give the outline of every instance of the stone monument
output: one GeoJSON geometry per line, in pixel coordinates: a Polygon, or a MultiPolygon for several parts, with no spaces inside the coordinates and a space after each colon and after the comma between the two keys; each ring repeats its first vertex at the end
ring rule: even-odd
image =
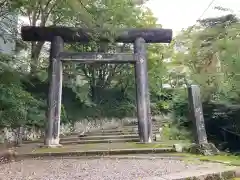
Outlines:
{"type": "Polygon", "coordinates": [[[215,146],[214,144],[208,142],[205,126],[204,118],[203,113],[202,104],[201,100],[200,89],[198,85],[192,85],[188,87],[188,91],[189,111],[189,116],[193,123],[194,128],[193,131],[195,140],[195,144],[194,144],[189,148],[190,152],[194,153],[198,153],[206,155],[213,155],[219,153],[219,151],[215,146]]]}

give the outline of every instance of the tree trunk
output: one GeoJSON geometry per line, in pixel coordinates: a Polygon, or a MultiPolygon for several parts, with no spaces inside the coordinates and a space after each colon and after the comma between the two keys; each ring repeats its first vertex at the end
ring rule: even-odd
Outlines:
{"type": "Polygon", "coordinates": [[[32,42],[31,45],[31,55],[30,70],[30,74],[35,75],[37,72],[39,65],[39,58],[42,48],[44,44],[44,42],[32,42]]]}
{"type": "Polygon", "coordinates": [[[91,97],[92,101],[95,102],[97,101],[97,96],[96,81],[96,69],[95,71],[94,67],[90,67],[92,68],[91,71],[90,87],[91,97]]]}
{"type": "Polygon", "coordinates": [[[6,138],[5,139],[5,134],[4,129],[1,129],[0,132],[0,148],[1,150],[6,148],[5,140],[6,138]]]}

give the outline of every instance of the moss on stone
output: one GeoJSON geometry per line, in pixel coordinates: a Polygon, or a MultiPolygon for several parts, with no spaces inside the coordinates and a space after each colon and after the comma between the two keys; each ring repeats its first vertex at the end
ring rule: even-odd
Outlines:
{"type": "Polygon", "coordinates": [[[200,155],[188,153],[169,153],[168,156],[182,157],[184,161],[185,160],[192,160],[196,159],[204,161],[215,162],[223,163],[226,164],[236,166],[240,166],[240,156],[236,156],[231,154],[225,153],[221,153],[217,155],[209,156],[200,155]]]}
{"type": "Polygon", "coordinates": [[[205,143],[207,144],[191,144],[190,146],[186,147],[185,148],[185,152],[187,152],[195,154],[206,155],[204,156],[216,155],[220,153],[220,151],[216,148],[214,144],[210,143],[205,143]]]}
{"type": "MultiPolygon", "coordinates": [[[[209,174],[198,176],[196,176],[185,178],[185,180],[230,180],[234,178],[235,176],[235,172],[233,169],[232,171],[228,171],[216,173],[209,174]]],[[[183,178],[180,179],[183,180],[183,178]]]]}

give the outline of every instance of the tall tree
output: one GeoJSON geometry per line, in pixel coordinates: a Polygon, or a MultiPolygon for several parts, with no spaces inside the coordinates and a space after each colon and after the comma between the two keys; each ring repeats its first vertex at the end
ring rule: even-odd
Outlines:
{"type": "Polygon", "coordinates": [[[223,86],[223,82],[225,78],[222,74],[223,72],[222,65],[223,61],[220,55],[222,51],[219,45],[219,43],[226,40],[229,31],[234,25],[235,27],[238,20],[235,16],[230,14],[230,15],[223,16],[215,18],[211,18],[200,20],[198,26],[191,27],[187,30],[177,37],[176,41],[181,43],[180,45],[184,51],[176,53],[182,58],[177,60],[177,61],[189,68],[191,76],[190,78],[194,81],[201,85],[204,90],[204,94],[206,99],[210,99],[213,95],[222,90],[223,86]]]}

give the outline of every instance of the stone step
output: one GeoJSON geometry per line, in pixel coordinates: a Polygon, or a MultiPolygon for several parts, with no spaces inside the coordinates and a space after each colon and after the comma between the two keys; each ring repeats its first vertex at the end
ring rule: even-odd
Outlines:
{"type": "Polygon", "coordinates": [[[100,139],[118,139],[133,138],[138,138],[140,137],[136,134],[132,135],[116,135],[102,136],[91,136],[79,137],[79,139],[84,140],[92,140],[97,139],[95,140],[100,139]]]}
{"type": "Polygon", "coordinates": [[[101,150],[97,150],[77,151],[63,151],[63,150],[59,152],[51,152],[51,148],[50,147],[48,152],[41,152],[23,153],[18,155],[19,160],[21,160],[21,158],[31,158],[50,157],[71,157],[71,158],[75,156],[75,157],[80,156],[95,156],[93,157],[100,156],[119,155],[139,154],[148,154],[167,153],[172,153],[177,152],[173,149],[175,148],[141,148],[121,149],[115,149],[101,150]]]}
{"type": "MultiPolygon", "coordinates": [[[[76,135],[71,134],[71,136],[60,136],[60,139],[66,141],[70,141],[79,140],[79,136],[78,138],[79,133],[77,134],[76,132],[76,135]]],[[[43,143],[44,141],[44,139],[42,138],[34,140],[29,140],[23,141],[23,144],[40,143],[43,143]]]]}
{"type": "Polygon", "coordinates": [[[93,133],[107,133],[118,132],[122,132],[122,129],[120,128],[116,129],[112,129],[100,130],[92,132],[93,133]]]}
{"type": "MultiPolygon", "coordinates": [[[[129,138],[123,138],[125,137],[120,138],[112,136],[112,138],[104,138],[104,135],[101,140],[99,136],[98,135],[99,139],[95,139],[90,137],[91,138],[83,137],[86,139],[82,139],[79,137],[71,137],[61,138],[60,140],[60,144],[64,145],[73,144],[83,144],[100,143],[106,143],[123,142],[138,142],[140,141],[138,136],[136,136],[132,138],[128,137],[129,138]]],[[[44,140],[42,139],[37,139],[39,140],[29,141],[24,141],[23,144],[41,143],[44,143],[44,140]]]]}
{"type": "MultiPolygon", "coordinates": [[[[138,128],[138,126],[136,125],[131,125],[127,126],[122,126],[122,128],[138,128]]],[[[158,125],[152,125],[153,128],[160,128],[162,126],[158,125]]]]}
{"type": "MultiPolygon", "coordinates": [[[[138,134],[138,132],[130,131],[120,131],[118,132],[86,132],[86,133],[82,135],[78,135],[81,137],[86,136],[104,136],[119,135],[129,135],[138,134]]],[[[154,134],[159,133],[159,131],[154,130],[153,133],[154,134]]]]}
{"type": "MultiPolygon", "coordinates": [[[[138,130],[138,129],[137,125],[136,127],[121,127],[114,129],[108,129],[102,130],[90,131],[93,133],[101,133],[99,132],[104,133],[102,132],[107,133],[120,132],[124,131],[125,132],[130,132],[138,130]]],[[[153,131],[157,131],[160,129],[157,127],[153,127],[152,129],[153,131]]]]}
{"type": "Polygon", "coordinates": [[[102,143],[110,143],[125,142],[140,142],[139,138],[125,138],[123,139],[105,139],[89,140],[80,140],[68,141],[60,140],[60,144],[64,145],[73,144],[87,144],[102,143]]]}
{"type": "MultiPolygon", "coordinates": [[[[109,133],[99,132],[87,132],[84,134],[79,135],[79,137],[92,136],[112,136],[117,135],[115,136],[120,135],[124,135],[124,132],[113,132],[109,133]]],[[[125,134],[128,135],[135,135],[138,133],[128,133],[130,134],[125,134]]]]}
{"type": "MultiPolygon", "coordinates": [[[[129,128],[121,127],[123,128],[113,129],[104,130],[94,131],[89,131],[92,132],[116,132],[127,131],[131,131],[138,130],[138,127],[133,127],[129,128]]],[[[159,128],[153,127],[152,130],[157,131],[159,131],[159,128]]]]}
{"type": "Polygon", "coordinates": [[[61,142],[70,141],[88,140],[99,140],[103,139],[101,140],[114,139],[123,139],[128,138],[126,139],[133,138],[138,138],[140,137],[136,134],[132,134],[134,135],[118,135],[102,136],[85,136],[77,137],[79,136],[73,137],[64,137],[60,139],[61,142]]]}
{"type": "MultiPolygon", "coordinates": [[[[122,125],[122,127],[132,127],[130,126],[134,127],[133,126],[137,127],[139,125],[122,125]]],[[[157,127],[162,125],[163,124],[155,123],[157,124],[153,123],[152,126],[156,126],[157,127]]]]}
{"type": "Polygon", "coordinates": [[[73,133],[61,134],[60,133],[60,138],[63,137],[69,136],[73,136],[76,135],[76,136],[80,133],[78,132],[71,132],[73,133]]]}
{"type": "MultiPolygon", "coordinates": [[[[124,128],[120,130],[123,130],[121,131],[128,132],[137,132],[138,130],[138,128],[124,128]]],[[[152,131],[159,131],[159,128],[152,128],[152,131]]]]}
{"type": "MultiPolygon", "coordinates": [[[[132,128],[138,128],[138,126],[122,126],[119,128],[127,128],[125,129],[132,128]]],[[[152,128],[156,128],[159,129],[161,127],[163,126],[158,125],[160,126],[156,125],[152,125],[152,128]]]]}

